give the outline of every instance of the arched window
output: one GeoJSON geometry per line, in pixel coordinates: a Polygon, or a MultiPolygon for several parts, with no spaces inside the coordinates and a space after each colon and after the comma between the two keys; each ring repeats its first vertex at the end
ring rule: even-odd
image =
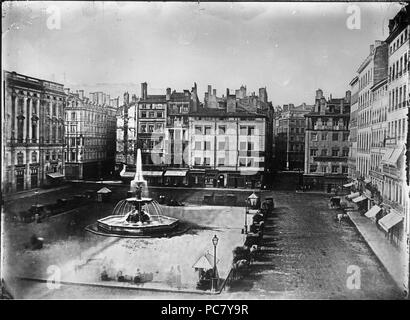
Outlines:
{"type": "Polygon", "coordinates": [[[32,142],[35,143],[36,143],[37,137],[37,122],[38,121],[34,120],[32,122],[32,142]]]}
{"type": "Polygon", "coordinates": [[[19,152],[17,155],[17,164],[19,165],[23,165],[24,163],[24,156],[22,152],[19,152]]]}
{"type": "Polygon", "coordinates": [[[21,143],[23,142],[23,138],[24,122],[24,116],[20,115],[16,118],[18,119],[17,124],[17,139],[19,143],[21,143]]]}

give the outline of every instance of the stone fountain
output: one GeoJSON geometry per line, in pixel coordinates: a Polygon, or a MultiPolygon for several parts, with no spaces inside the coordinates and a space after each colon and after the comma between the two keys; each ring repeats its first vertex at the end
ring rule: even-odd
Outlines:
{"type": "Polygon", "coordinates": [[[160,205],[154,199],[147,197],[143,197],[143,195],[148,195],[148,188],[146,180],[144,180],[142,172],[141,153],[140,149],[137,150],[136,170],[134,178],[130,183],[129,197],[118,202],[110,216],[97,220],[97,226],[98,230],[108,235],[141,236],[145,236],[166,235],[173,232],[177,226],[179,221],[178,219],[166,216],[163,213],[160,205]]]}

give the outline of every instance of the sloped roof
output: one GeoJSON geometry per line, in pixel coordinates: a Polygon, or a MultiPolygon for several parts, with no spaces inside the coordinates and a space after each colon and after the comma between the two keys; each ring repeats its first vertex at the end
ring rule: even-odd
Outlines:
{"type": "Polygon", "coordinates": [[[98,193],[102,193],[107,194],[105,193],[109,193],[113,192],[109,189],[105,187],[102,188],[96,192],[98,193]]]}
{"type": "MultiPolygon", "coordinates": [[[[212,269],[214,266],[214,256],[208,252],[205,253],[205,254],[200,257],[199,258],[194,264],[192,267],[192,268],[205,269],[212,269]]],[[[218,264],[219,260],[218,258],[216,263],[218,264]]]]}

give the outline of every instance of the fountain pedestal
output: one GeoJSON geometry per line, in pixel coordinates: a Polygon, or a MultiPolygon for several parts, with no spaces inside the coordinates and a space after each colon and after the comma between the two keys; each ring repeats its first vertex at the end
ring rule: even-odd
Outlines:
{"type": "Polygon", "coordinates": [[[136,174],[130,185],[130,189],[127,194],[128,197],[117,204],[113,211],[113,215],[97,220],[97,228],[105,233],[119,235],[142,235],[142,236],[159,234],[163,235],[171,232],[177,227],[179,220],[175,218],[164,216],[160,205],[154,200],[148,197],[144,197],[147,193],[147,184],[142,175],[141,153],[139,148],[137,154],[136,174]]]}

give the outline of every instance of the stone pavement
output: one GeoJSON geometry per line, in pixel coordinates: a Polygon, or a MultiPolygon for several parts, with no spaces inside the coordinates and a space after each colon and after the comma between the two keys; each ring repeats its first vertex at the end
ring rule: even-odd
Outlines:
{"type": "Polygon", "coordinates": [[[388,272],[400,289],[408,291],[406,283],[406,256],[404,251],[401,251],[392,245],[383,232],[384,231],[379,230],[373,221],[356,211],[348,211],[349,217],[368,244],[369,246],[388,272]]]}

